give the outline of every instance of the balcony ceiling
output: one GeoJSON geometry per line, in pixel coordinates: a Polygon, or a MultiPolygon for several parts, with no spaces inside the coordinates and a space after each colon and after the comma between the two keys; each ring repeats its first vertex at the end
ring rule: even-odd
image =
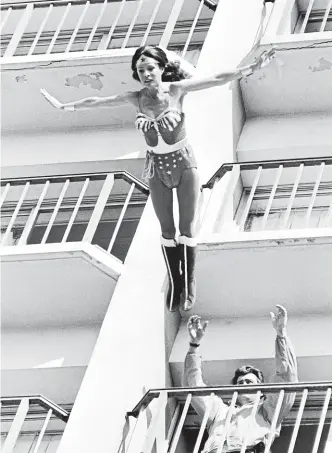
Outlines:
{"type": "Polygon", "coordinates": [[[66,112],[54,108],[48,104],[40,93],[40,89],[44,88],[62,102],[68,102],[91,96],[108,96],[121,92],[139,89],[140,85],[132,79],[130,67],[130,57],[81,60],[74,60],[70,62],[40,62],[33,65],[27,63],[26,68],[6,69],[2,72],[2,128],[3,132],[50,130],[68,130],[80,127],[106,126],[113,127],[123,126],[134,121],[135,111],[129,106],[113,108],[101,108],[93,110],[66,112]]]}
{"type": "Polygon", "coordinates": [[[77,242],[75,243],[2,247],[1,251],[2,263],[1,270],[2,274],[1,307],[2,324],[3,328],[17,328],[37,326],[47,327],[52,326],[66,326],[94,324],[102,322],[113,293],[117,279],[121,271],[122,263],[96,246],[77,242]]]}
{"type": "Polygon", "coordinates": [[[271,232],[263,232],[267,239],[262,239],[262,233],[237,233],[231,240],[216,234],[216,239],[201,243],[197,262],[197,303],[195,307],[195,314],[209,318],[234,318],[252,316],[259,316],[272,310],[276,304],[284,304],[291,314],[332,314],[332,241],[330,228],[319,237],[316,228],[313,235],[304,233],[302,238],[295,230],[291,232],[293,239],[282,239],[281,235],[271,232]]]}
{"type": "MultiPolygon", "coordinates": [[[[241,81],[242,94],[247,117],[314,112],[332,112],[332,47],[303,48],[313,44],[308,41],[302,41],[299,37],[299,42],[276,44],[277,52],[277,57],[270,65],[259,72],[241,81]],[[277,50],[282,48],[287,50],[277,50]]],[[[322,42],[325,35],[322,33],[322,42]]]]}

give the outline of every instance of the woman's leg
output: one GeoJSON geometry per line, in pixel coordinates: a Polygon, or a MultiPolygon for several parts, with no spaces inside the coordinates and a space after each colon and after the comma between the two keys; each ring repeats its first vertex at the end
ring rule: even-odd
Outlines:
{"type": "Polygon", "coordinates": [[[182,283],[183,287],[182,298],[182,308],[186,311],[190,310],[195,305],[196,291],[195,269],[196,255],[196,249],[197,243],[195,237],[195,221],[200,191],[199,173],[195,167],[184,171],[177,191],[179,208],[179,223],[180,235],[179,240],[182,271],[182,283]]]}
{"type": "Polygon", "coordinates": [[[176,232],[174,221],[173,210],[173,194],[172,190],[165,186],[159,178],[158,175],[154,175],[149,181],[150,193],[153,205],[155,212],[160,224],[163,238],[168,239],[174,239],[176,232]]]}
{"type": "Polygon", "coordinates": [[[168,188],[161,182],[157,174],[149,180],[150,193],[155,212],[160,223],[162,233],[161,244],[163,254],[168,274],[169,280],[168,288],[166,296],[166,306],[171,311],[175,311],[179,309],[181,298],[182,284],[180,272],[180,253],[179,246],[175,240],[176,228],[175,230],[173,211],[173,190],[168,188]]]}
{"type": "Polygon", "coordinates": [[[194,226],[195,228],[195,220],[199,197],[200,195],[200,185],[199,176],[197,168],[191,168],[184,171],[181,178],[180,183],[177,189],[178,202],[179,206],[179,225],[180,235],[185,236],[192,239],[195,235],[194,226]]]}

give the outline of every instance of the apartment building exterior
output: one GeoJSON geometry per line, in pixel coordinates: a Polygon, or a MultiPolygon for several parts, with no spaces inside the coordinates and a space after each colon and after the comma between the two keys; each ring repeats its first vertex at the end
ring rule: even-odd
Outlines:
{"type": "Polygon", "coordinates": [[[197,303],[193,311],[210,321],[202,351],[207,390],[231,399],[235,389],[228,385],[235,367],[248,362],[261,368],[267,376],[272,374],[274,333],[268,315],[278,303],[288,307],[290,333],[298,358],[300,385],[270,387],[275,392],[297,391],[296,403],[271,451],[278,453],[332,452],[331,424],[331,399],[332,196],[332,2],[328,0],[277,0],[264,4],[261,0],[225,0],[218,3],[192,0],[46,1],[4,2],[1,7],[2,127],[1,237],[2,307],[2,437],[3,452],[115,452],[199,453],[205,429],[189,404],[195,390],[180,390],[184,358],[188,348],[186,325],[188,314],[166,312],[164,306],[166,271],[159,245],[159,227],[152,208],[148,187],[141,177],[145,150],[143,139],[134,128],[135,112],[128,107],[70,112],[55,110],[40,96],[41,87],[65,102],[89,96],[103,96],[140,88],[131,75],[130,62],[135,49],[143,44],[159,45],[175,51],[196,66],[198,75],[211,74],[248,62],[273,45],[277,56],[267,68],[234,84],[188,95],[185,104],[188,129],[199,163],[202,187],[198,216],[197,303]]]}

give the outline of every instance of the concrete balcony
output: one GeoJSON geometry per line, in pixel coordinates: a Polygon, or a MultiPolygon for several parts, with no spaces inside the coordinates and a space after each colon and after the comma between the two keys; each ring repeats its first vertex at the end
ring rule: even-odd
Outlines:
{"type": "MultiPolygon", "coordinates": [[[[186,388],[153,389],[148,392],[129,414],[132,417],[138,418],[138,422],[124,441],[129,449],[139,446],[144,453],[150,452],[154,442],[171,452],[176,451],[181,447],[181,451],[202,451],[204,445],[207,438],[205,431],[206,425],[210,419],[210,410],[208,404],[201,410],[203,414],[198,418],[191,406],[193,399],[198,396],[213,396],[216,405],[219,396],[226,406],[227,416],[235,408],[237,395],[246,391],[251,394],[256,394],[256,403],[262,395],[258,391],[270,396],[272,391],[279,400],[291,392],[296,392],[295,403],[291,412],[284,421],[281,437],[274,440],[273,429],[266,438],[266,452],[273,442],[273,452],[278,453],[293,452],[310,453],[318,451],[327,453],[331,445],[331,434],[329,437],[329,425],[331,418],[331,382],[315,382],[317,383],[285,384],[277,384],[254,386],[225,386],[186,388]],[[151,413],[151,421],[144,430],[139,422],[143,419],[142,414],[151,413]],[[301,426],[300,432],[296,426],[301,426]],[[165,417],[168,422],[164,423],[165,417]]],[[[226,447],[228,439],[226,434],[231,424],[231,416],[226,417],[224,431],[219,431],[218,442],[218,448],[226,447]]],[[[251,445],[250,438],[250,432],[242,441],[242,447],[251,445]]],[[[255,417],[257,408],[252,404],[251,415],[255,417]]],[[[274,410],[274,418],[280,414],[280,407],[274,410]]],[[[251,423],[250,414],[244,423],[251,423]]]]}
{"type": "Polygon", "coordinates": [[[332,104],[331,87],[332,49],[332,18],[331,3],[327,0],[276,0],[263,34],[243,63],[247,63],[266,49],[275,48],[276,57],[269,66],[246,78],[242,79],[240,83],[243,103],[243,112],[246,119],[243,132],[238,148],[239,160],[256,160],[320,156],[330,154],[331,144],[331,120],[332,104]],[[316,142],[310,141],[310,133],[315,130],[316,142]],[[258,147],[252,142],[253,136],[258,143],[258,147]]]}
{"type": "Polygon", "coordinates": [[[275,305],[282,302],[292,315],[321,314],[331,314],[332,274],[332,199],[331,185],[332,177],[331,158],[272,161],[225,165],[211,179],[203,193],[200,215],[201,228],[197,266],[197,305],[194,313],[209,318],[239,318],[260,316],[273,309],[275,305]]]}
{"type": "Polygon", "coordinates": [[[6,328],[13,328],[39,326],[68,326],[101,323],[108,307],[128,250],[134,235],[147,199],[148,191],[147,187],[132,176],[124,172],[106,173],[3,180],[3,189],[1,201],[2,207],[2,229],[1,248],[3,285],[2,286],[2,325],[6,328]],[[20,280],[18,285],[11,283],[20,280]]]}
{"type": "Polygon", "coordinates": [[[213,18],[213,11],[206,6],[203,1],[177,0],[144,1],[140,0],[104,1],[97,0],[92,2],[79,1],[8,3],[2,5],[3,20],[2,25],[2,102],[4,114],[2,118],[2,131],[57,129],[71,129],[75,127],[112,126],[123,126],[133,122],[135,113],[131,107],[116,108],[116,112],[100,109],[68,115],[51,108],[40,95],[39,89],[43,87],[64,102],[89,96],[105,96],[120,92],[138,89],[139,85],[132,77],[130,66],[132,55],[140,45],[158,45],[176,51],[188,60],[195,64],[213,18]]]}

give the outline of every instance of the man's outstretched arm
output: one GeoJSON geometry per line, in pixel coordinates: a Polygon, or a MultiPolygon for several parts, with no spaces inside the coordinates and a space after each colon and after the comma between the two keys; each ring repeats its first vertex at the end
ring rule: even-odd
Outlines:
{"type": "MultiPolygon", "coordinates": [[[[199,346],[205,332],[208,323],[207,321],[202,324],[200,316],[192,316],[189,320],[187,325],[188,329],[190,345],[185,359],[183,379],[183,386],[188,387],[200,387],[205,386],[202,376],[202,359],[199,353],[199,346]]],[[[220,406],[224,404],[220,398],[215,396],[205,396],[201,397],[192,397],[192,404],[196,412],[203,417],[207,409],[212,405],[210,411],[209,419],[208,423],[214,419],[220,406]]]]}
{"type": "MultiPolygon", "coordinates": [[[[298,382],[297,366],[296,357],[291,343],[287,335],[287,312],[285,308],[280,305],[277,305],[277,314],[271,313],[272,324],[277,334],[275,342],[275,373],[271,379],[271,383],[294,383],[298,382]]],[[[263,404],[263,410],[265,418],[271,423],[273,419],[279,395],[279,393],[274,393],[267,396],[263,404]]],[[[285,393],[279,416],[278,415],[277,430],[283,419],[289,414],[294,403],[295,397],[295,393],[285,393]]]]}

